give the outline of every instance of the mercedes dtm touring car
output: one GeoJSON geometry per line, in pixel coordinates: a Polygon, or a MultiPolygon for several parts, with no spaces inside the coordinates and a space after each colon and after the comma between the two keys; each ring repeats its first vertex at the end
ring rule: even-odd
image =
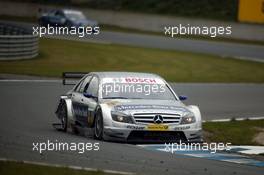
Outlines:
{"type": "Polygon", "coordinates": [[[90,128],[93,134],[96,139],[111,140],[133,142],[202,142],[202,132],[201,116],[199,108],[193,105],[187,106],[180,101],[187,99],[185,96],[178,96],[164,79],[159,76],[154,74],[144,73],[118,72],[92,72],[87,74],[77,73],[64,73],[63,83],[66,84],[68,78],[81,78],[79,82],[69,91],[64,95],[61,96],[56,111],[56,115],[60,120],[61,130],[66,132],[69,128],[72,132],[77,133],[82,128],[90,128]]]}

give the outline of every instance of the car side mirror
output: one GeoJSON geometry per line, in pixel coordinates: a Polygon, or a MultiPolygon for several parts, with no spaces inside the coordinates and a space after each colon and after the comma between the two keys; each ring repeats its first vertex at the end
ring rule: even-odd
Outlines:
{"type": "Polygon", "coordinates": [[[92,95],[92,94],[87,93],[83,93],[83,95],[87,98],[92,98],[97,99],[97,97],[92,95]]]}
{"type": "Polygon", "coordinates": [[[183,101],[186,100],[187,100],[187,96],[181,95],[179,96],[179,100],[183,101]]]}

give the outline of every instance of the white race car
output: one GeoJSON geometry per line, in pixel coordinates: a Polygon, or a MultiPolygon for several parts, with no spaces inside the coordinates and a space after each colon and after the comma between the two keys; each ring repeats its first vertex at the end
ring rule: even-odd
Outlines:
{"type": "Polygon", "coordinates": [[[158,75],[146,73],[118,72],[92,72],[84,75],[80,73],[64,73],[63,83],[67,82],[68,78],[75,78],[82,77],[80,81],[67,93],[61,96],[59,102],[56,112],[57,117],[60,119],[61,130],[66,131],[70,128],[75,134],[82,128],[92,128],[93,134],[96,139],[111,140],[131,142],[202,142],[202,123],[200,111],[198,107],[193,105],[187,106],[180,101],[187,99],[183,96],[177,96],[168,83],[158,75]]]}

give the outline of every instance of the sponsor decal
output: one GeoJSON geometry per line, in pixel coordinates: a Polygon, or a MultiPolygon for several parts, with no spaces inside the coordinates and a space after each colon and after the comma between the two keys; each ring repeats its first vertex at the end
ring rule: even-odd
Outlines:
{"type": "Polygon", "coordinates": [[[118,105],[114,107],[115,109],[115,110],[119,111],[130,110],[134,110],[149,109],[156,109],[171,110],[175,110],[179,111],[186,112],[187,110],[181,107],[170,106],[164,105],[118,105]]]}
{"type": "Polygon", "coordinates": [[[145,129],[145,126],[137,126],[131,125],[127,125],[127,127],[128,129],[141,130],[145,129]]]}
{"type": "Polygon", "coordinates": [[[163,80],[162,79],[154,78],[149,78],[145,77],[147,78],[141,77],[123,77],[119,78],[105,78],[103,79],[103,83],[121,83],[138,84],[165,84],[163,80]]]}
{"type": "Polygon", "coordinates": [[[148,126],[148,130],[155,131],[164,131],[168,130],[169,126],[168,128],[168,125],[158,124],[149,124],[148,126]]]}
{"type": "Polygon", "coordinates": [[[147,84],[157,83],[156,79],[152,78],[143,78],[131,77],[127,77],[126,79],[125,77],[125,82],[128,83],[149,83],[147,84]]]}
{"type": "Polygon", "coordinates": [[[182,127],[175,127],[174,130],[176,131],[180,131],[190,129],[190,126],[184,126],[182,127]]]}
{"type": "Polygon", "coordinates": [[[74,112],[76,116],[88,116],[88,107],[85,105],[80,105],[77,103],[73,103],[74,112]]]}

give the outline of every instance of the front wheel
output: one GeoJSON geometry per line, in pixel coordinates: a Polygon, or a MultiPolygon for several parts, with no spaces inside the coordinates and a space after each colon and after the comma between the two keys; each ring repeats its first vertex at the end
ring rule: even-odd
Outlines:
{"type": "Polygon", "coordinates": [[[95,120],[94,131],[94,137],[99,140],[102,140],[103,138],[103,132],[104,128],[103,121],[103,117],[101,111],[99,110],[96,114],[95,120]]]}

